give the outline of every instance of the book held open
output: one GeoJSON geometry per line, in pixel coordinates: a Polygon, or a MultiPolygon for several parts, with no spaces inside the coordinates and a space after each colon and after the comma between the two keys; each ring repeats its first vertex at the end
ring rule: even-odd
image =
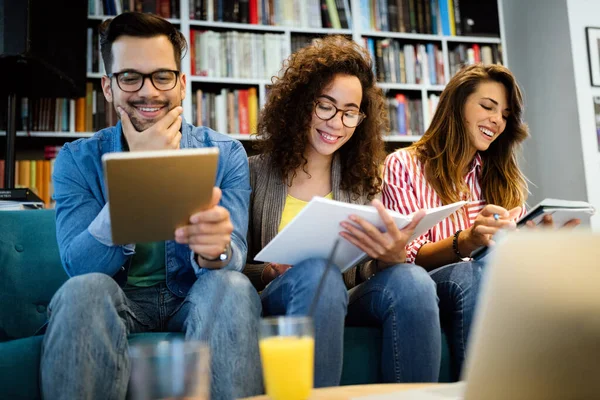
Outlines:
{"type": "MultiPolygon", "coordinates": [[[[340,233],[344,230],[339,224],[343,221],[349,221],[348,217],[352,214],[356,215],[373,224],[383,231],[385,226],[375,207],[368,205],[357,205],[318,197],[314,197],[281,232],[258,253],[254,260],[261,262],[270,262],[294,265],[306,259],[315,257],[326,259],[340,233]]],[[[367,256],[364,252],[349,242],[342,238],[333,261],[336,266],[343,272],[363,261],[367,256]]],[[[419,224],[410,240],[413,240],[467,203],[462,201],[445,206],[426,210],[426,214],[419,224]]],[[[405,215],[387,210],[400,229],[406,226],[412,219],[412,215],[405,215]]]]}
{"type": "MultiPolygon", "coordinates": [[[[582,201],[571,201],[567,200],[546,198],[528,211],[522,218],[517,221],[517,228],[524,227],[529,220],[533,221],[535,225],[539,225],[542,221],[545,215],[551,215],[553,220],[553,225],[555,229],[561,228],[566,223],[573,219],[580,219],[583,225],[589,224],[589,218],[595,214],[595,208],[589,203],[582,201]]],[[[487,246],[482,246],[471,253],[470,257],[477,261],[483,261],[490,252],[491,248],[487,246]]],[[[494,241],[497,242],[507,236],[507,232],[499,231],[494,236],[494,241]]]]}
{"type": "Polygon", "coordinates": [[[517,223],[518,227],[524,224],[531,219],[536,225],[540,223],[545,215],[552,215],[553,221],[555,227],[561,227],[567,222],[572,219],[580,219],[583,221],[595,214],[595,209],[591,204],[581,201],[572,201],[547,198],[528,211],[526,215],[521,218],[517,223]]]}

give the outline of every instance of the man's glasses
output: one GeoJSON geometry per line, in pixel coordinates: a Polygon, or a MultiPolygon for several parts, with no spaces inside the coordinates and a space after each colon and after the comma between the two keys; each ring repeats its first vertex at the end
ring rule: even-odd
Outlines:
{"type": "Polygon", "coordinates": [[[342,124],[348,128],[355,128],[366,118],[365,114],[357,110],[346,110],[337,108],[336,106],[328,102],[319,101],[315,101],[315,112],[316,116],[322,120],[328,121],[332,119],[336,116],[338,112],[342,111],[342,124]]]}
{"type": "Polygon", "coordinates": [[[179,75],[179,71],[171,70],[159,70],[148,74],[144,74],[139,72],[130,70],[130,71],[117,72],[107,75],[110,79],[115,78],[118,86],[122,91],[130,93],[139,91],[143,86],[146,78],[149,78],[155,88],[160,91],[168,91],[173,89],[177,84],[179,75]]]}

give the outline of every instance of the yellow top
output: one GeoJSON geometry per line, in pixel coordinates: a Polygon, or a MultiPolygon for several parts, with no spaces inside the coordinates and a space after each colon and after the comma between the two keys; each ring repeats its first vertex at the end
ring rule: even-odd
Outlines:
{"type": "MultiPolygon", "coordinates": [[[[281,220],[278,229],[278,233],[301,211],[308,203],[308,202],[298,199],[288,194],[285,203],[283,211],[281,216],[281,220]]],[[[324,197],[328,199],[333,199],[333,193],[331,192],[324,197]]]]}

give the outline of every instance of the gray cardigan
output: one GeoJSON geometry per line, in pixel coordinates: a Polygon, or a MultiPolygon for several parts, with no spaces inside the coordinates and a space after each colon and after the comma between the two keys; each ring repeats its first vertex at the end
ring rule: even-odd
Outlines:
{"type": "MultiPolygon", "coordinates": [[[[249,224],[247,240],[248,246],[248,255],[244,272],[250,279],[257,290],[262,290],[265,285],[261,280],[261,276],[266,264],[253,261],[256,254],[276,236],[287,195],[288,187],[278,171],[274,170],[269,156],[262,157],[258,155],[249,158],[250,175],[252,191],[250,201],[249,214],[249,224]]],[[[333,199],[350,203],[365,204],[369,202],[366,196],[361,196],[357,199],[349,192],[340,189],[341,175],[341,164],[337,155],[333,159],[331,175],[333,192],[333,199]]],[[[358,266],[350,269],[344,273],[344,280],[347,288],[352,288],[372,275],[375,270],[375,262],[369,261],[358,266]]]]}

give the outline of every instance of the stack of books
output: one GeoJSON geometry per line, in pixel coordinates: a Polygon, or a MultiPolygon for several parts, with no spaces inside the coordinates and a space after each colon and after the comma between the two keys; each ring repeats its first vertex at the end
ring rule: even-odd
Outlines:
{"type": "Polygon", "coordinates": [[[39,209],[45,208],[45,204],[43,200],[38,197],[34,192],[27,188],[17,188],[15,189],[0,189],[0,211],[26,210],[39,209]]]}

